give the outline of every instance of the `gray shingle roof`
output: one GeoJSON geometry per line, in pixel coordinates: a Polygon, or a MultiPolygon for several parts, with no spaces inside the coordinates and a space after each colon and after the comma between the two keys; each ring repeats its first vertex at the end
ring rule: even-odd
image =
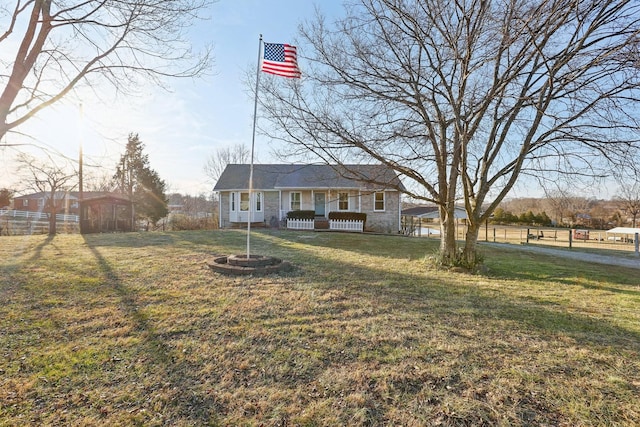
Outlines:
{"type": "MultiPolygon", "coordinates": [[[[254,164],[253,186],[255,190],[302,189],[367,189],[371,190],[380,189],[394,189],[405,190],[396,173],[391,169],[383,165],[347,165],[343,166],[331,165],[260,164],[254,164]]],[[[249,185],[250,164],[229,164],[225,169],[214,187],[213,191],[238,190],[248,189],[249,185]]]]}

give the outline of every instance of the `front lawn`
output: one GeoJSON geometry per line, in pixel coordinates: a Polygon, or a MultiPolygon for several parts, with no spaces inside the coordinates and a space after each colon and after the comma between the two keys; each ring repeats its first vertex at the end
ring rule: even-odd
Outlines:
{"type": "Polygon", "coordinates": [[[185,232],[0,237],[0,425],[170,425],[325,426],[346,425],[516,425],[612,425],[640,425],[640,270],[577,262],[517,251],[517,247],[483,247],[487,273],[476,275],[434,269],[426,258],[437,249],[437,240],[355,234],[273,231],[252,231],[252,253],[276,256],[290,261],[298,268],[285,276],[225,277],[212,272],[205,264],[214,255],[242,254],[246,247],[246,231],[185,232]]]}

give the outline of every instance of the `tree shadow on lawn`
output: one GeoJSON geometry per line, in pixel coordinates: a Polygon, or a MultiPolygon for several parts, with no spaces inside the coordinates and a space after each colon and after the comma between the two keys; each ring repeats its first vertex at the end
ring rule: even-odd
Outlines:
{"type": "Polygon", "coordinates": [[[92,248],[103,247],[112,247],[135,248],[154,246],[170,245],[174,244],[174,238],[173,233],[157,232],[122,232],[120,233],[107,233],[83,234],[82,237],[87,245],[92,248]]]}
{"type": "MultiPolygon", "coordinates": [[[[192,386],[200,381],[194,377],[189,364],[176,355],[176,351],[171,349],[165,339],[168,334],[163,334],[155,328],[147,315],[141,311],[136,291],[127,287],[126,283],[121,280],[118,273],[89,238],[86,243],[95,258],[104,278],[119,297],[121,301],[121,307],[131,320],[134,326],[132,333],[138,337],[142,343],[142,355],[130,354],[131,358],[142,360],[143,366],[136,369],[142,369],[146,372],[155,372],[157,379],[155,383],[146,385],[148,390],[140,395],[147,396],[145,404],[151,407],[154,403],[149,396],[161,396],[162,404],[166,404],[181,420],[192,420],[194,424],[210,422],[216,418],[216,405],[210,397],[196,392],[198,388],[192,386]]],[[[148,246],[140,239],[130,247],[148,246]]],[[[162,244],[158,241],[171,241],[164,236],[150,244],[162,244]]],[[[117,239],[119,243],[112,243],[116,245],[123,245],[121,239],[117,239]]],[[[133,360],[132,364],[140,363],[133,360]]],[[[149,416],[154,415],[149,410],[149,416]]]]}
{"type": "MultiPolygon", "coordinates": [[[[15,253],[11,255],[9,260],[3,260],[2,265],[0,265],[0,273],[4,276],[8,278],[15,272],[21,270],[26,265],[36,265],[37,261],[42,258],[42,253],[45,247],[50,245],[56,235],[47,235],[45,239],[32,248],[25,244],[21,249],[21,253],[25,253],[32,252],[31,256],[26,260],[20,260],[20,256],[15,254],[15,253]]],[[[31,237],[31,236],[20,237],[25,240],[31,237]]]]}
{"type": "MultiPolygon", "coordinates": [[[[497,316],[548,332],[568,334],[579,340],[588,340],[588,333],[618,337],[628,335],[639,343],[640,337],[637,331],[630,331],[603,319],[595,319],[591,316],[569,313],[559,304],[541,299],[537,293],[527,297],[518,297],[493,290],[484,291],[474,283],[465,286],[460,284],[465,278],[472,277],[462,273],[455,274],[461,281],[439,278],[435,282],[429,278],[429,270],[422,275],[413,275],[392,270],[391,265],[381,265],[380,270],[346,263],[338,263],[332,258],[329,275],[338,271],[349,272],[348,276],[341,277],[348,283],[349,291],[364,291],[390,302],[399,310],[413,305],[416,300],[424,299],[428,301],[436,295],[444,302],[448,303],[452,293],[463,299],[453,299],[454,303],[464,303],[464,308],[480,318],[497,316]],[[373,285],[384,275],[386,281],[390,281],[389,275],[399,277],[393,283],[380,286],[373,285]],[[395,305],[394,301],[404,301],[395,305]]],[[[436,242],[393,236],[368,235],[360,233],[301,232],[276,230],[260,230],[252,233],[252,253],[277,256],[287,258],[287,254],[295,253],[301,259],[321,259],[320,255],[303,250],[305,246],[322,247],[331,250],[339,249],[364,255],[404,260],[424,258],[424,253],[436,248],[436,242]],[[287,242],[294,244],[292,250],[287,242]],[[307,255],[300,256],[301,251],[307,255]]],[[[538,273],[501,267],[495,277],[518,284],[523,280],[545,284],[551,281],[566,285],[577,285],[589,289],[616,292],[633,296],[639,295],[637,291],[625,288],[632,283],[621,277],[610,277],[597,266],[585,262],[581,274],[586,278],[600,277],[626,287],[622,289],[588,284],[566,276],[575,272],[575,261],[565,260],[558,261],[555,257],[536,255],[535,259],[544,261],[532,261],[527,253],[515,251],[492,250],[490,258],[511,257],[518,259],[526,259],[528,264],[535,265],[538,273]],[[572,262],[571,267],[563,267],[562,262],[572,262]]],[[[199,232],[182,232],[173,234],[172,239],[180,244],[205,252],[210,252],[209,237],[215,245],[218,231],[203,233],[199,232]]],[[[236,246],[239,253],[244,249],[243,233],[225,231],[219,240],[226,247],[236,246]]],[[[331,287],[339,283],[339,276],[327,280],[331,287]]],[[[626,347],[629,341],[624,338],[616,345],[626,347]]],[[[287,277],[305,275],[304,271],[299,271],[287,277]]]]}
{"type": "MultiPolygon", "coordinates": [[[[474,380],[484,381],[477,390],[491,388],[492,374],[503,379],[521,367],[508,365],[515,358],[521,364],[538,364],[529,368],[542,378],[540,384],[544,385],[546,375],[553,375],[553,380],[580,383],[573,378],[580,361],[563,359],[575,346],[582,361],[599,362],[600,352],[604,347],[612,348],[618,361],[630,354],[639,355],[640,334],[603,319],[596,319],[587,314],[571,313],[561,306],[532,300],[526,296],[509,295],[506,291],[483,287],[464,274],[430,277],[429,271],[417,274],[365,267],[331,259],[331,269],[324,269],[321,255],[313,265],[307,265],[304,282],[295,285],[302,295],[314,298],[287,305],[275,296],[268,312],[255,311],[236,314],[238,320],[254,326],[243,335],[228,338],[245,343],[248,348],[261,348],[261,360],[252,360],[247,365],[256,367],[238,373],[237,386],[256,381],[256,376],[264,375],[286,388],[308,383],[309,393],[342,396],[354,391],[375,396],[374,386],[389,387],[398,395],[376,397],[373,425],[382,422],[392,409],[388,403],[405,393],[412,396],[424,389],[435,391],[434,406],[444,394],[465,400],[475,389],[474,380]],[[485,377],[474,378],[480,370],[485,377]],[[340,272],[350,272],[342,280],[340,272]]],[[[559,424],[561,410],[550,405],[539,390],[526,388],[510,392],[502,410],[521,404],[515,411],[521,411],[523,424],[559,424]]],[[[479,426],[488,418],[497,423],[496,413],[487,412],[474,419],[471,411],[455,419],[479,426]]],[[[245,281],[259,300],[261,284],[250,278],[245,281]]],[[[281,291],[290,290],[285,281],[281,291]]],[[[631,384],[637,377],[627,379],[631,384]]]]}
{"type": "MultiPolygon", "coordinates": [[[[283,389],[300,388],[315,393],[312,389],[320,382],[331,380],[324,376],[329,369],[336,370],[367,359],[393,360],[399,345],[424,346],[424,339],[435,339],[444,347],[447,339],[465,344],[467,349],[445,354],[444,350],[433,349],[430,353],[421,355],[423,362],[437,364],[447,359],[464,358],[467,351],[485,353],[475,357],[491,358],[492,350],[511,337],[500,335],[512,333],[535,336],[540,341],[565,335],[581,345],[592,347],[594,354],[604,345],[625,353],[639,351],[640,334],[603,319],[596,319],[586,314],[570,313],[561,305],[508,294],[506,290],[481,286],[468,275],[453,273],[432,277],[429,270],[413,273],[353,264],[349,262],[323,258],[322,253],[310,250],[308,246],[322,246],[332,250],[332,239],[299,238],[295,233],[255,233],[255,249],[262,251],[273,251],[276,256],[289,251],[287,242],[293,242],[301,260],[306,260],[301,274],[292,281],[290,277],[268,279],[265,283],[256,278],[237,279],[231,289],[239,299],[252,298],[259,302],[266,283],[276,287],[282,296],[288,292],[309,300],[304,304],[293,298],[284,302],[274,297],[275,306],[264,312],[265,305],[251,305],[246,308],[229,305],[227,317],[208,320],[206,332],[219,333],[217,339],[230,345],[223,348],[228,360],[246,360],[245,354],[261,354],[257,362],[265,369],[236,367],[233,382],[238,389],[253,389],[247,384],[265,381],[263,385],[283,389]],[[253,325],[258,325],[242,331],[237,322],[253,325]],[[382,327],[380,336],[364,329],[382,327]],[[334,323],[340,325],[333,333],[326,328],[334,323]],[[503,321],[512,326],[502,332],[503,321]],[[495,331],[487,332],[486,325],[495,331]],[[412,335],[412,327],[419,331],[412,335]]],[[[170,405],[179,416],[195,422],[211,421],[218,413],[223,414],[230,403],[203,392],[202,381],[210,382],[209,387],[217,389],[213,379],[223,376],[218,370],[203,378],[203,366],[176,358],[167,334],[155,328],[152,321],[140,310],[137,292],[130,288],[99,249],[88,238],[87,243],[102,273],[121,300],[123,308],[135,325],[148,360],[146,364],[168,383],[162,386],[170,396],[170,405]]],[[[442,387],[442,393],[459,393],[454,379],[461,375],[464,363],[460,362],[444,380],[431,373],[397,375],[397,390],[413,393],[428,385],[442,387]]],[[[380,248],[373,245],[363,248],[369,240],[353,237],[342,248],[364,255],[379,256],[380,248]]],[[[201,235],[186,233],[171,237],[188,247],[191,243],[195,251],[206,251],[201,235]]],[[[340,385],[327,385],[329,393],[340,394],[340,385]]],[[[225,245],[241,245],[235,233],[225,245]]],[[[385,420],[383,413],[374,413],[375,422],[385,420]]],[[[505,279],[517,284],[521,277],[517,277],[505,279]]],[[[394,250],[391,256],[407,260],[394,250]]],[[[220,390],[233,397],[235,390],[220,390]]],[[[216,292],[216,281],[211,281],[212,292],[216,292]]],[[[544,281],[528,276],[527,281],[544,281]]]]}
{"type": "Polygon", "coordinates": [[[421,239],[409,237],[397,234],[377,234],[328,231],[296,231],[272,229],[266,229],[251,233],[255,241],[263,241],[265,246],[274,245],[274,240],[280,247],[297,247],[297,245],[304,245],[327,248],[333,250],[343,250],[371,256],[383,256],[390,259],[421,259],[436,252],[440,241],[425,238],[421,239]]]}
{"type": "MultiPolygon", "coordinates": [[[[536,291],[530,296],[516,296],[492,289],[482,289],[474,278],[481,277],[459,273],[451,273],[447,279],[440,275],[434,282],[426,266],[423,274],[409,274],[393,270],[391,265],[381,265],[379,269],[344,263],[336,263],[335,258],[327,261],[331,266],[327,273],[331,277],[327,283],[330,288],[340,283],[335,271],[349,272],[345,278],[347,290],[368,293],[389,303],[399,311],[414,306],[417,300],[431,301],[435,298],[444,304],[452,304],[454,312],[457,304],[463,304],[460,308],[478,318],[499,317],[521,323],[544,332],[565,333],[582,342],[589,342],[589,333],[596,336],[610,335],[614,345],[627,348],[630,340],[640,343],[640,334],[636,331],[623,328],[604,319],[597,319],[591,316],[567,312],[565,307],[552,301],[544,301],[536,291]],[[381,286],[375,284],[382,279],[386,283],[381,286]],[[461,284],[469,281],[468,285],[461,284]]],[[[575,261],[565,260],[559,261],[552,257],[539,257],[543,259],[548,258],[548,262],[538,262],[539,270],[558,271],[557,275],[551,274],[537,275],[519,270],[496,276],[502,280],[507,280],[517,285],[524,279],[530,282],[545,284],[551,281],[566,285],[577,285],[590,289],[617,292],[634,296],[639,292],[629,289],[622,289],[591,285],[565,276],[559,266],[564,262],[574,263],[566,271],[575,272],[575,261]]],[[[385,243],[387,236],[355,236],[347,238],[347,244],[337,245],[342,249],[368,255],[389,257],[407,260],[408,254],[400,255],[401,247],[387,253],[386,247],[367,243],[370,237],[377,239],[375,243],[385,243]]],[[[304,245],[319,246],[335,249],[334,242],[330,237],[310,238],[290,233],[284,234],[268,234],[284,240],[297,242],[302,238],[304,245]]],[[[602,277],[603,281],[611,278],[592,264],[584,263],[585,268],[581,270],[585,278],[602,277]]],[[[411,243],[407,250],[425,249],[419,244],[411,243]]],[[[617,278],[621,285],[630,285],[624,278],[617,278]]],[[[592,344],[598,344],[602,341],[598,338],[593,340],[592,344]]],[[[418,304],[421,310],[426,308],[418,304]]],[[[413,259],[420,258],[414,254],[413,259]]]]}

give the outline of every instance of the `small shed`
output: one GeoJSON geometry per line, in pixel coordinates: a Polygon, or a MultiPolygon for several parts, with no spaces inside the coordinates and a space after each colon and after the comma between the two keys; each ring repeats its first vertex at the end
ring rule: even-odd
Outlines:
{"type": "Polygon", "coordinates": [[[607,231],[606,232],[607,236],[607,240],[629,242],[633,242],[636,234],[640,234],[640,228],[624,227],[616,227],[607,231]]]}
{"type": "MultiPolygon", "coordinates": [[[[425,226],[427,235],[435,234],[439,234],[439,230],[434,229],[432,230],[427,224],[437,221],[439,222],[439,210],[437,206],[429,205],[422,205],[409,208],[403,209],[401,213],[402,233],[409,235],[422,235],[422,231],[425,226]]],[[[454,217],[456,221],[456,226],[459,221],[466,221],[467,215],[464,208],[456,206],[454,210],[454,217]]]]}
{"type": "MultiPolygon", "coordinates": [[[[411,216],[416,218],[431,219],[439,219],[439,211],[437,206],[418,206],[416,207],[408,208],[402,210],[402,215],[407,216],[411,216]]],[[[461,207],[454,207],[454,215],[455,219],[467,219],[467,215],[465,209],[461,207]]]]}
{"type": "Polygon", "coordinates": [[[83,194],[83,197],[78,201],[80,209],[80,232],[83,234],[107,232],[124,232],[133,230],[132,223],[133,204],[127,197],[119,193],[105,192],[88,192],[83,194]]]}

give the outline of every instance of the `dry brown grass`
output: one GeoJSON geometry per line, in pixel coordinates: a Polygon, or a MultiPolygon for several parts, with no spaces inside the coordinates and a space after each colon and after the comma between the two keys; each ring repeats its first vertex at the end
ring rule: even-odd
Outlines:
{"type": "Polygon", "coordinates": [[[252,238],[252,252],[283,257],[299,268],[287,276],[236,278],[216,275],[204,263],[215,254],[243,253],[246,238],[243,231],[219,231],[99,235],[21,236],[0,238],[0,425],[302,425],[640,425],[640,283],[637,270],[590,265],[506,249],[485,248],[488,274],[470,275],[433,269],[425,256],[435,251],[435,240],[333,233],[255,232],[252,238]]]}

